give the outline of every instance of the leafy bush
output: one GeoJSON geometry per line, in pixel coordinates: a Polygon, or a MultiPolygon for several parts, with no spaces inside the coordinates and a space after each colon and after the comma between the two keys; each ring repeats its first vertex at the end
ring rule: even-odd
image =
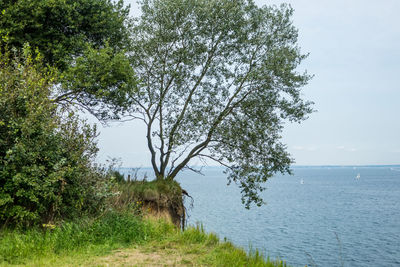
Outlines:
{"type": "Polygon", "coordinates": [[[33,60],[31,56],[27,54],[21,59],[9,60],[10,55],[0,54],[0,224],[16,223],[26,225],[42,221],[51,221],[60,216],[70,217],[85,212],[94,212],[100,208],[107,193],[107,185],[101,170],[97,169],[92,162],[98,150],[94,141],[96,134],[96,129],[88,125],[71,112],[67,114],[61,113],[56,105],[50,99],[51,90],[54,85],[54,71],[43,67],[38,60],[33,60]]]}

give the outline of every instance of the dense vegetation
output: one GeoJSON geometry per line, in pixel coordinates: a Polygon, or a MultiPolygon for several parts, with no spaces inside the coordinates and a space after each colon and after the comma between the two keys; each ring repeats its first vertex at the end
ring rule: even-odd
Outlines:
{"type": "Polygon", "coordinates": [[[39,61],[34,61],[28,52],[24,57],[8,60],[8,56],[0,55],[0,209],[0,224],[29,224],[48,221],[52,221],[57,218],[71,218],[86,212],[93,213],[100,209],[107,194],[107,182],[104,175],[94,166],[93,161],[98,149],[94,140],[96,136],[96,130],[78,118],[73,112],[62,113],[50,99],[54,76],[52,70],[41,66],[39,61]]]}
{"type": "Polygon", "coordinates": [[[0,149],[0,225],[29,225],[86,215],[99,213],[104,209],[107,196],[111,195],[109,175],[94,162],[98,148],[95,139],[97,135],[95,127],[90,126],[76,115],[77,109],[85,109],[101,119],[117,118],[128,102],[125,97],[135,88],[135,78],[125,54],[125,49],[129,44],[129,6],[124,8],[122,0],[116,3],[109,0],[69,1],[33,1],[29,0],[9,1],[0,1],[0,149]]]}

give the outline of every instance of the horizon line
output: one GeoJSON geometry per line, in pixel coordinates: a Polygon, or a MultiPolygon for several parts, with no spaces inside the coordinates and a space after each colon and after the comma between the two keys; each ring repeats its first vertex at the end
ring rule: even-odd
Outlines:
{"type": "MultiPolygon", "coordinates": [[[[296,165],[292,165],[289,167],[394,167],[392,166],[400,167],[400,163],[396,164],[357,164],[351,165],[335,164],[329,165],[331,164],[313,165],[300,165],[294,164],[296,165]]],[[[132,168],[140,169],[142,168],[151,169],[154,167],[150,166],[143,166],[137,167],[129,166],[131,167],[126,166],[122,166],[118,168],[132,168]]],[[[221,165],[193,165],[190,167],[224,167],[221,165]]]]}

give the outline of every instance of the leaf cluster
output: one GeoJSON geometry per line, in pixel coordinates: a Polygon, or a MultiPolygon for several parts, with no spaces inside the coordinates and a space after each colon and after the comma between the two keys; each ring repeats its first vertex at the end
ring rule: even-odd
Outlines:
{"type": "Polygon", "coordinates": [[[90,47],[86,49],[82,57],[78,57],[73,65],[66,71],[62,74],[58,80],[61,85],[55,101],[64,106],[69,106],[74,105],[85,109],[102,121],[113,119],[118,119],[132,104],[130,98],[136,87],[137,80],[129,61],[124,52],[116,52],[107,44],[105,48],[97,49],[90,47]]]}
{"type": "Polygon", "coordinates": [[[122,0],[115,3],[109,0],[44,0],[40,1],[30,0],[20,0],[16,1],[6,0],[2,0],[0,3],[2,14],[0,18],[0,24],[1,34],[5,37],[2,43],[2,49],[6,45],[10,47],[22,48],[27,42],[33,47],[38,48],[44,58],[44,62],[56,67],[60,70],[64,70],[68,68],[71,61],[74,57],[82,55],[88,43],[95,48],[104,47],[106,42],[116,49],[121,49],[127,45],[128,30],[125,24],[128,23],[129,7],[124,7],[122,0]]]}

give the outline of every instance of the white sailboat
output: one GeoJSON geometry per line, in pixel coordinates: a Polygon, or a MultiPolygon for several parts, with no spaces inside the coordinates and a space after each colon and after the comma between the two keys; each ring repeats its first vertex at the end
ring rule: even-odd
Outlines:
{"type": "Polygon", "coordinates": [[[357,180],[361,178],[359,177],[361,177],[359,173],[358,173],[356,177],[357,180]]]}
{"type": "Polygon", "coordinates": [[[300,181],[300,184],[304,184],[304,180],[302,178],[300,181]]]}

